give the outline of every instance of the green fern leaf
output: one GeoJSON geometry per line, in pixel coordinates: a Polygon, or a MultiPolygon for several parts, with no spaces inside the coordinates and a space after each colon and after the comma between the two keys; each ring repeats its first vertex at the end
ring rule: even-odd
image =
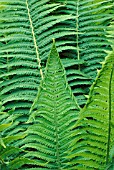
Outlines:
{"type": "Polygon", "coordinates": [[[25,155],[28,158],[32,158],[37,162],[39,169],[47,168],[50,169],[64,169],[66,165],[64,164],[69,160],[65,159],[66,151],[71,141],[70,136],[74,124],[77,119],[79,108],[72,93],[70,88],[67,83],[65,73],[65,71],[61,62],[55,46],[54,42],[47,63],[46,70],[44,79],[41,82],[39,87],[39,91],[36,99],[31,111],[32,111],[29,121],[34,125],[30,125],[27,131],[28,135],[25,140],[24,139],[22,143],[24,144],[22,148],[26,148],[30,152],[25,155]]]}
{"type": "Polygon", "coordinates": [[[102,66],[102,68],[98,73],[98,75],[90,90],[89,98],[87,103],[80,113],[79,120],[76,125],[77,130],[71,135],[75,136],[76,134],[76,136],[72,143],[72,152],[73,152],[69,158],[71,158],[71,162],[69,163],[73,168],[75,167],[78,169],[88,169],[92,170],[95,169],[104,170],[106,166],[106,165],[109,161],[109,154],[111,149],[114,145],[114,92],[114,88],[113,90],[114,84],[114,51],[110,52],[102,66]]]}

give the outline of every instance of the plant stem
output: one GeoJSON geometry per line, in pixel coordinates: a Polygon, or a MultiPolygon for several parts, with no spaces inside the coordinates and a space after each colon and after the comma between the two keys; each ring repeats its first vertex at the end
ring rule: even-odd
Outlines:
{"type": "Polygon", "coordinates": [[[40,71],[41,78],[43,79],[43,73],[41,65],[41,61],[39,55],[37,43],[34,31],[33,23],[31,18],[30,11],[28,3],[28,0],[26,0],[26,4],[28,13],[29,20],[30,22],[30,26],[32,30],[32,33],[34,45],[36,51],[36,55],[38,63],[38,64],[40,71]]]}

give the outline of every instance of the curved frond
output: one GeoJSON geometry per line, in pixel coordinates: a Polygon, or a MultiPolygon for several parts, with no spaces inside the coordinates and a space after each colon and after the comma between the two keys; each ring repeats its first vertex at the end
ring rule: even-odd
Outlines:
{"type": "Polygon", "coordinates": [[[76,135],[74,140],[72,143],[72,149],[73,153],[68,157],[72,159],[71,163],[73,167],[77,166],[77,169],[89,169],[91,170],[96,169],[104,170],[106,166],[106,165],[109,161],[109,154],[111,149],[114,145],[114,87],[114,51],[107,56],[105,62],[103,62],[103,64],[102,68],[98,73],[98,75],[90,90],[89,98],[85,107],[81,111],[79,116],[79,120],[76,125],[77,131],[76,129],[72,136],[76,135]]]}

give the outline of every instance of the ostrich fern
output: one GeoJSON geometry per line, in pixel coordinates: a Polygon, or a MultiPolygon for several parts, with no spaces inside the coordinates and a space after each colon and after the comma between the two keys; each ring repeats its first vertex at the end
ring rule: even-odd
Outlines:
{"type": "Polygon", "coordinates": [[[74,19],[69,20],[65,21],[66,26],[68,29],[72,29],[75,33],[75,35],[68,35],[62,38],[62,41],[67,38],[70,41],[66,50],[65,45],[60,55],[61,57],[66,59],[66,64],[64,60],[64,66],[66,70],[67,75],[67,79],[72,89],[72,90],[78,101],[79,105],[84,106],[86,99],[84,94],[88,94],[90,85],[91,85],[94,80],[96,76],[96,70],[101,68],[100,62],[103,61],[106,55],[105,50],[109,50],[110,48],[110,44],[107,40],[106,33],[105,31],[111,20],[113,15],[113,0],[107,0],[109,1],[103,0],[69,0],[65,1],[61,0],[56,0],[53,2],[60,2],[64,4],[65,3],[66,4],[63,8],[59,10],[58,14],[70,14],[74,16],[74,19]],[[68,67],[67,63],[70,63],[68,67]]]}
{"type": "Polygon", "coordinates": [[[114,145],[114,91],[114,49],[112,53],[111,51],[106,58],[105,62],[103,62],[102,68],[99,72],[98,70],[98,75],[90,90],[89,98],[86,105],[85,106],[81,111],[79,115],[79,121],[77,121],[75,128],[76,129],[72,135],[72,136],[76,136],[75,137],[74,141],[71,142],[72,147],[71,148],[72,154],[67,158],[71,158],[71,162],[68,164],[71,165],[72,163],[72,169],[76,167],[78,170],[82,169],[86,170],[94,170],[92,169],[100,170],[104,170],[106,166],[106,165],[109,161],[109,153],[111,149],[114,145]],[[80,132],[79,134],[79,130],[80,128],[80,132]]]}
{"type": "Polygon", "coordinates": [[[56,50],[54,43],[52,49],[48,59],[44,79],[41,81],[37,97],[31,109],[31,114],[28,123],[30,123],[27,132],[28,136],[20,143],[22,148],[29,152],[23,156],[26,158],[33,160],[32,165],[26,169],[34,170],[41,169],[48,169],[81,170],[104,170],[106,166],[109,162],[109,154],[111,149],[114,145],[114,109],[113,105],[114,99],[114,57],[114,51],[109,53],[102,65],[102,69],[98,71],[98,75],[95,81],[91,87],[88,101],[84,108],[80,110],[78,106],[72,93],[70,88],[66,82],[65,72],[56,50]]]}
{"type": "Polygon", "coordinates": [[[50,49],[51,41],[53,36],[56,38],[69,34],[70,35],[75,33],[70,30],[67,34],[67,30],[62,30],[55,27],[57,23],[62,22],[73,17],[69,15],[58,16],[53,14],[57,9],[62,6],[59,4],[50,4],[48,0],[39,1],[35,0],[19,0],[15,1],[5,0],[1,0],[0,3],[2,4],[3,8],[0,9],[0,84],[2,99],[3,104],[4,104],[6,109],[11,109],[9,108],[15,107],[15,113],[27,114],[37,93],[37,89],[39,82],[43,77],[43,70],[44,64],[43,67],[41,63],[45,59],[50,49]]]}
{"type": "Polygon", "coordinates": [[[91,84],[91,82],[95,76],[96,70],[100,66],[98,62],[102,61],[105,55],[104,49],[109,49],[109,44],[106,40],[105,33],[106,24],[107,26],[110,21],[112,12],[111,9],[113,2],[110,0],[106,2],[105,0],[101,1],[89,0],[69,0],[64,3],[60,3],[60,1],[56,1],[44,0],[19,0],[15,1],[5,0],[1,0],[0,3],[1,7],[0,8],[0,87],[1,91],[2,101],[6,109],[10,109],[15,106],[15,113],[27,114],[29,111],[37,93],[37,89],[39,82],[43,77],[43,75],[45,64],[51,44],[51,39],[54,37],[56,40],[57,49],[64,61],[63,62],[66,70],[68,83],[72,88],[74,94],[77,96],[79,105],[83,105],[85,103],[85,99],[84,94],[88,94],[88,88],[91,84]]]}
{"type": "Polygon", "coordinates": [[[8,113],[4,112],[4,108],[5,109],[2,105],[2,103],[0,103],[0,170],[15,170],[22,167],[22,166],[26,164],[32,163],[32,161],[21,156],[18,156],[23,153],[24,153],[24,150],[14,145],[14,141],[18,141],[23,139],[26,135],[22,134],[21,135],[17,134],[13,135],[5,135],[5,131],[11,126],[12,126],[13,122],[13,116],[12,118],[11,114],[13,111],[13,110],[8,113]]]}
{"type": "Polygon", "coordinates": [[[42,0],[1,0],[0,3],[0,99],[5,107],[5,111],[9,114],[0,114],[0,128],[3,129],[0,140],[0,149],[1,153],[0,158],[1,162],[0,167],[4,170],[8,168],[12,170],[16,169],[31,170],[49,169],[56,170],[62,169],[67,170],[103,170],[109,162],[109,153],[114,144],[114,109],[113,105],[114,99],[114,93],[113,89],[114,83],[114,51],[110,52],[111,47],[114,48],[112,40],[114,36],[113,32],[114,28],[113,22],[109,24],[112,19],[113,7],[113,0],[95,0],[42,0]],[[98,71],[98,75],[90,89],[89,98],[84,108],[80,110],[78,103],[81,107],[86,103],[85,94],[88,94],[89,88],[96,75],[96,70],[100,68],[101,63],[105,57],[108,52],[108,56],[103,64],[101,71],[98,71]],[[54,43],[47,61],[47,57],[51,47],[51,41],[54,36],[56,40],[57,51],[54,43]],[[107,25],[110,25],[108,31],[110,35],[106,36],[107,25]],[[13,113],[8,110],[14,108],[13,113]],[[59,59],[58,51],[61,54],[59,59]],[[23,134],[27,133],[26,138],[23,134]]]}
{"type": "Polygon", "coordinates": [[[55,44],[54,43],[47,62],[46,70],[44,79],[41,81],[37,97],[32,107],[33,112],[30,117],[29,122],[30,122],[34,125],[30,125],[27,131],[28,137],[22,142],[26,143],[21,147],[29,151],[25,156],[25,157],[33,159],[37,162],[37,167],[35,164],[33,169],[36,167],[40,169],[44,169],[44,168],[56,170],[57,169],[64,169],[66,166],[67,159],[65,159],[66,152],[71,140],[70,136],[72,132],[72,128],[77,118],[78,114],[79,108],[72,93],[70,88],[66,82],[65,71],[56,50],[55,44]]]}

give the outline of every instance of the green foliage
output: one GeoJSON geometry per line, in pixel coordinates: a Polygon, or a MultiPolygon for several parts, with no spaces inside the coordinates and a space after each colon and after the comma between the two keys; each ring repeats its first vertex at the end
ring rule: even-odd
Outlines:
{"type": "MultiPolygon", "coordinates": [[[[20,148],[15,146],[13,143],[16,141],[18,141],[24,138],[25,138],[26,135],[24,134],[19,135],[15,135],[9,136],[11,135],[5,135],[4,132],[6,129],[12,125],[12,122],[9,122],[9,113],[4,112],[4,108],[0,102],[0,114],[1,120],[3,119],[3,121],[1,121],[0,125],[0,169],[3,170],[17,170],[15,169],[22,168],[20,167],[24,165],[22,164],[27,164],[32,160],[27,159],[23,157],[19,156],[20,154],[24,153],[24,150],[20,148]],[[7,122],[7,121],[10,123],[3,123],[1,122],[7,122]]],[[[11,113],[13,111],[10,111],[10,115],[11,113]]],[[[12,120],[13,122],[13,118],[12,116],[12,120]]]]}
{"type": "Polygon", "coordinates": [[[76,129],[73,135],[75,138],[71,145],[72,145],[72,152],[70,156],[68,156],[68,157],[73,160],[69,163],[72,165],[72,170],[75,166],[78,169],[92,170],[95,169],[104,170],[106,166],[106,165],[109,161],[109,154],[110,150],[114,144],[114,87],[114,51],[109,53],[109,54],[106,58],[105,62],[103,62],[102,68],[99,72],[98,70],[98,75],[90,90],[89,98],[86,105],[82,110],[79,115],[79,121],[77,121],[75,128],[76,129]],[[80,134],[79,132],[80,129],[80,134]]]}
{"type": "Polygon", "coordinates": [[[65,61],[63,61],[66,71],[67,75],[67,79],[72,89],[74,94],[77,98],[79,105],[83,106],[86,99],[84,94],[88,94],[89,88],[96,74],[96,71],[100,66],[99,62],[103,60],[105,56],[104,48],[105,50],[109,49],[109,44],[106,39],[105,35],[105,31],[106,27],[109,23],[112,17],[111,12],[112,2],[111,0],[107,1],[103,0],[98,1],[92,0],[80,0],[69,0],[65,2],[58,1],[42,0],[36,1],[38,0],[16,0],[18,1],[10,0],[1,0],[2,7],[0,9],[0,82],[0,86],[2,98],[2,101],[6,109],[10,109],[15,106],[15,113],[28,114],[30,108],[35,98],[37,93],[37,89],[40,81],[43,77],[44,68],[48,53],[51,47],[51,42],[52,38],[56,38],[56,45],[61,57],[65,61]],[[71,63],[68,67],[67,63],[71,63]]]}
{"type": "Polygon", "coordinates": [[[114,168],[114,146],[113,146],[110,152],[110,162],[107,167],[106,170],[113,170],[114,168]]]}
{"type": "MultiPolygon", "coordinates": [[[[74,19],[68,20],[65,21],[66,26],[65,27],[70,30],[74,31],[76,33],[73,35],[68,35],[62,38],[62,41],[67,38],[69,41],[68,45],[67,43],[67,48],[63,47],[63,50],[61,54],[62,58],[67,58],[66,63],[64,61],[64,64],[66,71],[69,84],[71,86],[72,90],[78,101],[79,105],[83,106],[85,103],[86,99],[85,95],[89,93],[89,88],[96,76],[97,71],[96,70],[101,68],[101,66],[100,62],[103,61],[106,55],[105,50],[109,50],[110,48],[109,44],[110,44],[107,40],[106,33],[105,31],[110,22],[112,18],[113,8],[112,9],[113,1],[111,0],[107,0],[109,1],[103,0],[67,0],[66,4],[63,8],[59,10],[59,14],[70,14],[74,16],[74,19]],[[70,65],[68,67],[66,66],[69,61],[70,65]],[[71,59],[72,61],[73,59],[73,65],[72,63],[71,59]]],[[[54,0],[57,2],[63,1],[61,0],[54,0]]]]}
{"type": "Polygon", "coordinates": [[[38,94],[34,104],[33,105],[32,109],[34,110],[30,117],[29,122],[30,122],[34,125],[30,125],[27,131],[28,137],[24,140],[25,146],[24,144],[22,148],[26,149],[29,151],[25,156],[29,158],[33,158],[37,163],[37,167],[41,168],[42,169],[47,167],[47,168],[55,170],[58,169],[64,169],[65,165],[65,163],[69,160],[65,159],[66,152],[71,140],[70,137],[72,130],[73,125],[74,125],[78,115],[79,108],[77,104],[69,86],[66,80],[65,71],[61,62],[55,46],[55,44],[54,43],[50,54],[48,59],[44,78],[41,82],[39,88],[38,94]]]}
{"type": "Polygon", "coordinates": [[[0,170],[40,170],[47,169],[57,170],[61,169],[68,170],[104,170],[107,166],[107,170],[113,169],[114,163],[113,157],[114,135],[114,44],[114,5],[113,0],[23,0],[1,0],[0,3],[0,101],[3,101],[0,105],[0,170]],[[55,37],[57,49],[54,41],[48,60],[47,59],[51,46],[51,41],[55,37]],[[99,72],[100,67],[102,62],[102,68],[99,72]],[[97,78],[95,78],[98,70],[97,78]],[[86,106],[86,98],[88,98],[86,106]],[[108,55],[105,60],[107,52],[108,55]],[[58,51],[60,55],[59,59],[58,51]]]}
{"type": "Polygon", "coordinates": [[[25,2],[22,0],[13,1],[15,0],[4,0],[0,2],[3,3],[5,8],[0,11],[0,79],[1,83],[0,84],[2,99],[3,104],[4,104],[6,109],[10,109],[15,106],[15,113],[27,114],[37,93],[37,89],[40,79],[43,78],[43,69],[44,65],[42,67],[41,60],[44,63],[43,59],[44,60],[47,56],[50,49],[51,43],[53,37],[59,38],[67,34],[74,34],[72,31],[68,32],[65,30],[61,31],[58,27],[56,29],[56,24],[72,18],[70,15],[65,15],[61,16],[53,15],[53,12],[62,6],[59,4],[50,4],[48,0],[38,0],[40,1],[34,0],[25,0],[25,2]]]}
{"type": "Polygon", "coordinates": [[[113,146],[110,152],[110,162],[107,166],[106,170],[113,170],[114,168],[114,146],[113,146]]]}
{"type": "Polygon", "coordinates": [[[113,49],[114,47],[114,16],[113,19],[109,26],[108,27],[107,31],[108,35],[107,36],[109,40],[110,44],[111,43],[113,49]]]}

